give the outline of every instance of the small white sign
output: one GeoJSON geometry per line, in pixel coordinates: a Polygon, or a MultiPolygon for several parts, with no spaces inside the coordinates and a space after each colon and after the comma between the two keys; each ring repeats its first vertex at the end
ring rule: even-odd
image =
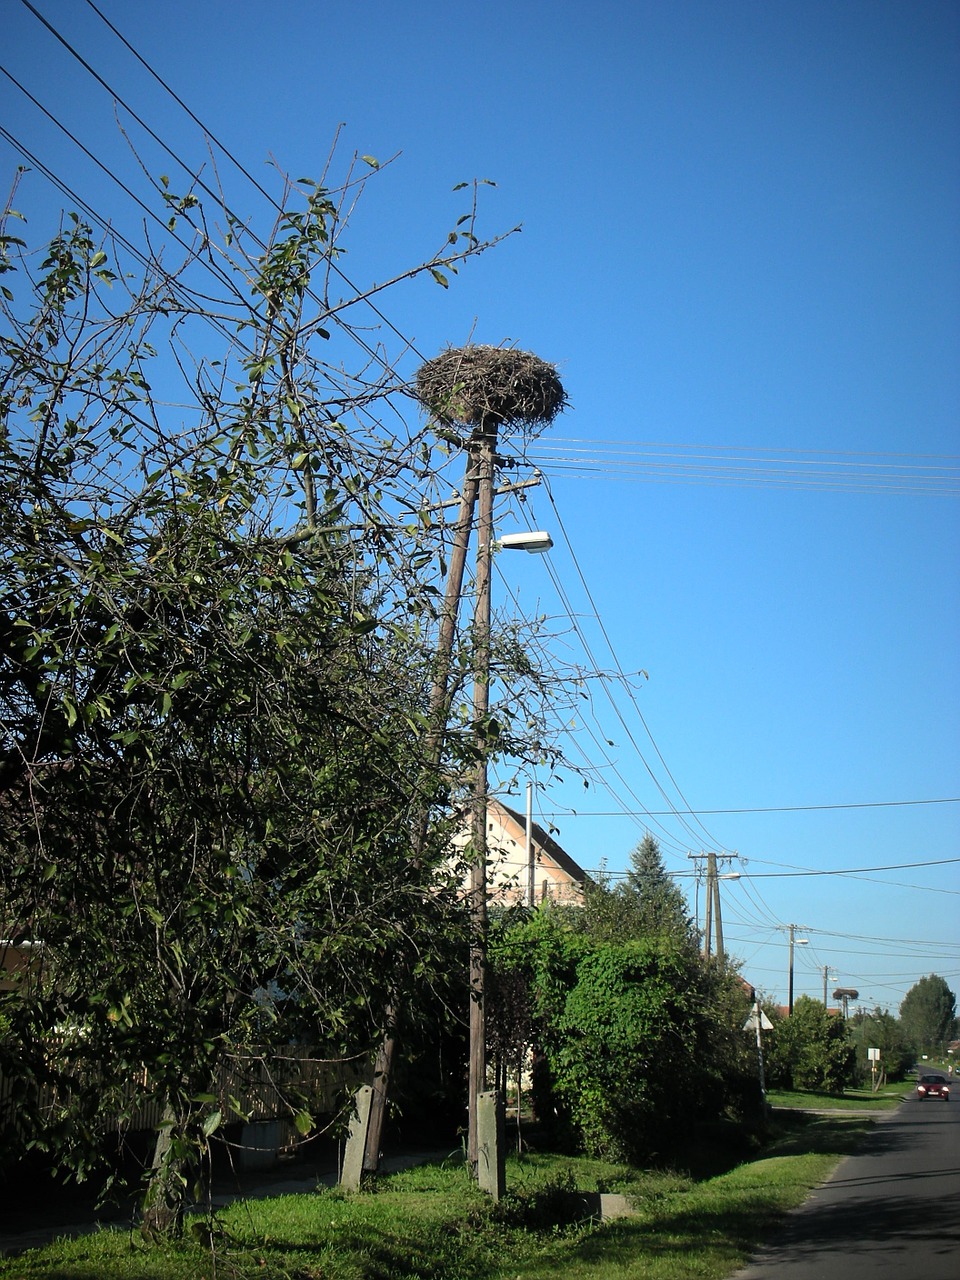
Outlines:
{"type": "Polygon", "coordinates": [[[876,1062],[880,1061],[881,1053],[879,1048],[868,1047],[868,1060],[876,1062]]]}
{"type": "Polygon", "coordinates": [[[773,1025],[765,1013],[760,1009],[756,1002],[742,1027],[745,1030],[757,1031],[759,1015],[759,1025],[761,1029],[766,1031],[773,1030],[773,1025]]]}

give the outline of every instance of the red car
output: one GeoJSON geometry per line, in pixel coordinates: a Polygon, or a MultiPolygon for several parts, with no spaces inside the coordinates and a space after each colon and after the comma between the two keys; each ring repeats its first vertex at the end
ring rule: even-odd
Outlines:
{"type": "Polygon", "coordinates": [[[948,1081],[945,1077],[937,1075],[922,1075],[918,1077],[917,1092],[919,1101],[931,1097],[939,1097],[946,1101],[949,1101],[950,1090],[948,1081]]]}

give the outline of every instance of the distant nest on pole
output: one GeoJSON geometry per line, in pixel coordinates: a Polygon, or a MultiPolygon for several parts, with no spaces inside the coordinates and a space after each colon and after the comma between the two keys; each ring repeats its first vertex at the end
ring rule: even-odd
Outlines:
{"type": "Polygon", "coordinates": [[[470,345],[460,348],[450,348],[422,365],[416,374],[415,391],[420,402],[435,419],[447,425],[461,424],[479,428],[485,423],[521,427],[527,436],[535,434],[533,428],[549,425],[568,402],[555,367],[530,353],[484,345],[470,345]]]}

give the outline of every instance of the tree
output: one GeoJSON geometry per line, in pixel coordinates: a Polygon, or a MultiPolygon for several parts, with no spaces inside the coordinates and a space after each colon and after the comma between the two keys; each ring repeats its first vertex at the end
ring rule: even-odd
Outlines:
{"type": "Polygon", "coordinates": [[[776,1087],[840,1094],[849,1078],[854,1059],[854,1049],[847,1041],[845,1023],[841,1018],[829,1014],[821,1002],[802,995],[796,1002],[790,1017],[773,1019],[773,1030],[767,1036],[766,1045],[770,1083],[776,1087]]]}
{"type": "Polygon", "coordinates": [[[875,1077],[875,1072],[867,1052],[870,1047],[880,1050],[879,1071],[880,1077],[892,1080],[901,1080],[913,1062],[914,1054],[907,1042],[900,1022],[885,1010],[876,1007],[872,1012],[858,1011],[847,1023],[848,1037],[856,1052],[856,1067],[859,1078],[870,1083],[875,1077]]]}
{"type": "Polygon", "coordinates": [[[921,979],[909,990],[900,1006],[900,1020],[905,1038],[915,1054],[942,1052],[944,1044],[953,1034],[956,1021],[956,996],[942,977],[932,974],[921,979]]]}
{"type": "Polygon", "coordinates": [[[583,906],[569,916],[572,926],[596,938],[611,940],[636,940],[646,938],[670,938],[676,945],[696,947],[695,928],[689,914],[684,896],[665,869],[659,844],[648,832],[630,855],[631,865],[624,882],[613,887],[604,875],[592,880],[585,886],[583,906]]]}
{"type": "Polygon", "coordinates": [[[668,935],[680,940],[694,941],[694,929],[683,893],[666,872],[659,844],[648,831],[630,855],[631,866],[627,875],[625,891],[635,899],[638,928],[647,936],[668,935]]]}
{"type": "MultiPolygon", "coordinates": [[[[457,928],[442,818],[463,749],[456,723],[445,733],[440,768],[421,768],[443,537],[423,499],[433,477],[435,439],[428,431],[391,434],[371,410],[397,387],[396,369],[368,347],[352,372],[341,347],[357,350],[342,314],[367,296],[330,297],[345,226],[345,196],[305,181],[288,185],[275,227],[263,243],[227,209],[220,241],[196,194],[175,197],[161,179],[171,238],[163,249],[133,250],[71,215],[39,257],[0,226],[3,325],[0,342],[0,830],[7,855],[0,871],[0,929],[38,942],[41,966],[1,1001],[0,1067],[16,1080],[17,1136],[55,1149],[60,1168],[86,1172],[98,1123],[130,1105],[129,1080],[145,1076],[165,1108],[145,1220],[152,1230],[178,1229],[191,1164],[208,1149],[231,1105],[215,1088],[223,1061],[294,1038],[356,1055],[378,1040],[397,981],[431,986],[457,928]],[[55,1085],[64,1113],[57,1129],[40,1112],[41,1087],[55,1085]],[[429,836],[411,856],[412,815],[429,813],[429,836]],[[187,247],[178,268],[165,265],[177,245],[187,247]]],[[[474,236],[474,204],[437,254],[405,273],[438,279],[487,246],[474,236]]],[[[288,1097],[289,1114],[306,1130],[313,1122],[303,1098],[288,1097]]]]}

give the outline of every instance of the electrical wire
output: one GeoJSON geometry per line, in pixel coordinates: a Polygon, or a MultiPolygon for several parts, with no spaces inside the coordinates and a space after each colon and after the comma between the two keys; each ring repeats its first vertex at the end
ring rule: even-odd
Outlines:
{"type": "MultiPolygon", "coordinates": [[[[86,0],[87,4],[116,37],[138,61],[160,86],[164,89],[219,150],[272,206],[278,212],[283,213],[282,207],[249,170],[214,132],[197,116],[187,104],[91,0],[86,0]]],[[[368,298],[364,298],[366,304],[382,323],[386,325],[403,343],[405,347],[423,360],[427,358],[418,349],[413,340],[406,337],[396,325],[368,298]]],[[[358,295],[362,292],[344,272],[335,261],[331,261],[332,270],[358,295]]]]}
{"type": "MultiPolygon", "coordinates": [[[[586,654],[592,674],[599,684],[646,772],[662,797],[671,807],[670,812],[681,820],[681,824],[695,843],[699,843],[700,837],[673,805],[667,792],[647,760],[610,690],[608,682],[602,672],[567,592],[560,580],[553,565],[548,563],[547,572],[566,610],[568,618],[586,654]]],[[[632,705],[639,712],[627,679],[610,643],[608,634],[603,626],[578,565],[579,576],[586,590],[596,618],[613,656],[621,687],[625,689],[632,705]]],[[[572,560],[577,564],[576,556],[557,509],[548,490],[548,497],[572,560]]],[[[645,807],[641,805],[641,811],[649,817],[645,807]]],[[[656,823],[657,828],[663,830],[660,824],[656,823]]]]}
{"type": "MultiPolygon", "coordinates": [[[[193,183],[209,197],[222,203],[225,214],[238,225],[245,224],[222,200],[222,195],[212,190],[202,179],[199,172],[187,163],[99,73],[73,46],[60,31],[39,12],[29,0],[20,0],[22,4],[64,48],[131,117],[147,134],[188,176],[193,183]]],[[[330,254],[327,259],[331,270],[353,290],[354,297],[331,306],[307,288],[306,293],[322,308],[325,320],[343,324],[339,311],[362,301],[368,303],[381,320],[400,337],[406,348],[423,358],[411,340],[405,337],[371,301],[370,292],[379,292],[389,286],[389,281],[364,292],[352,283],[330,254]]],[[[108,26],[198,125],[280,213],[284,211],[227,148],[223,146],[132,46],[107,22],[108,26]]],[[[341,325],[346,332],[389,377],[396,379],[401,389],[405,389],[394,368],[349,325],[341,325]]],[[[244,231],[262,252],[267,252],[267,246],[248,225],[244,231]]],[[[91,6],[101,19],[107,21],[95,6],[91,6]]]]}
{"type": "Polygon", "coordinates": [[[823,876],[829,877],[867,874],[872,872],[938,866],[960,863],[960,858],[937,859],[907,863],[883,865],[871,867],[836,869],[810,869],[776,872],[747,872],[751,879],[789,878],[798,877],[823,876]]]}
{"type": "MultiPolygon", "coordinates": [[[[579,579],[612,659],[622,688],[625,692],[669,780],[686,808],[681,810],[672,805],[664,789],[657,783],[658,788],[671,807],[672,814],[680,819],[693,838],[698,839],[683,815],[689,813],[697,817],[697,824],[709,844],[715,845],[719,843],[700,821],[673,776],[653,736],[638,704],[632,688],[614,648],[608,631],[603,622],[567,532],[548,481],[544,480],[545,490],[579,579]]],[[[651,777],[653,773],[631,734],[631,741],[651,777]]],[[[621,722],[626,726],[608,690],[608,696],[621,722]]]]}
{"type": "Polygon", "coordinates": [[[550,474],[586,477],[596,475],[652,483],[699,484],[744,487],[768,486],[809,490],[954,497],[960,496],[960,459],[955,455],[921,455],[821,451],[814,453],[771,447],[758,451],[742,446],[669,443],[566,440],[553,436],[536,441],[528,451],[529,462],[550,474]]]}
{"type": "MultiPolygon", "coordinates": [[[[945,798],[817,804],[775,806],[696,809],[680,810],[689,814],[718,815],[739,815],[850,810],[953,804],[960,803],[960,797],[949,797],[945,798]]],[[[621,816],[620,812],[596,811],[582,811],[581,815],[593,818],[600,817],[621,816]]],[[[665,816],[672,814],[675,810],[651,811],[654,816],[665,816]]]]}

